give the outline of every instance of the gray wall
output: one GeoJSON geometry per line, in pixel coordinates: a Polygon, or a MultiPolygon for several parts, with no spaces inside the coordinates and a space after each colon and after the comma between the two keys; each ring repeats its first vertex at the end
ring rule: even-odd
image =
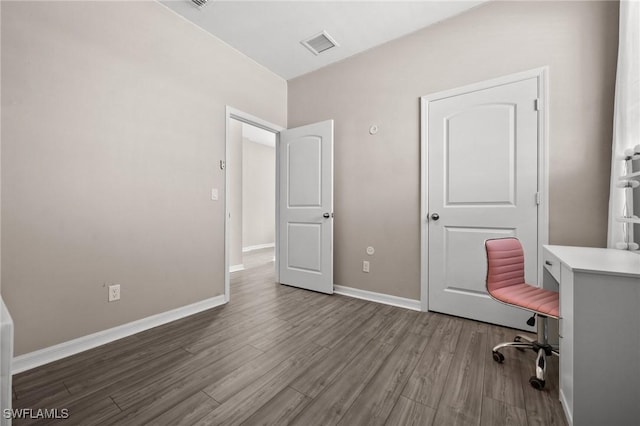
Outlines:
{"type": "MultiPolygon", "coordinates": [[[[0,402],[3,407],[6,404],[5,401],[10,401],[11,396],[6,394],[2,385],[3,378],[0,371],[0,402]]],[[[1,224],[1,210],[2,212],[1,203],[1,147],[2,145],[0,136],[0,222],[1,224]]],[[[1,265],[1,243],[0,245],[0,299],[4,300],[2,294],[1,265]]],[[[6,357],[4,357],[4,351],[0,347],[0,367],[6,363],[6,357]]],[[[2,24],[1,26],[2,19],[1,6],[0,8],[0,46],[2,41],[1,32],[2,24]]],[[[1,316],[4,311],[0,305],[0,324],[5,319],[1,316]]],[[[3,340],[3,327],[0,327],[0,342],[4,341],[3,340]]],[[[1,65],[0,67],[0,82],[2,78],[1,65]]],[[[1,83],[0,86],[0,99],[2,95],[1,83]]],[[[2,133],[1,128],[1,119],[0,122],[0,135],[2,133]]],[[[0,241],[1,239],[1,225],[0,227],[0,241]]]]}
{"type": "Polygon", "coordinates": [[[618,2],[503,2],[493,1],[456,17],[341,62],[288,82],[288,123],[290,127],[335,118],[335,284],[415,299],[420,299],[419,210],[419,96],[546,65],[550,66],[550,243],[605,247],[606,240],[611,141],[618,26],[618,2]],[[371,273],[363,274],[360,267],[363,259],[371,260],[371,273]],[[365,249],[369,245],[376,247],[375,257],[366,259],[365,249]],[[370,124],[377,124],[381,130],[373,137],[367,132],[370,124]]]}
{"type": "Polygon", "coordinates": [[[275,243],[275,148],[251,141],[245,138],[243,142],[243,187],[242,196],[243,200],[242,219],[242,238],[243,248],[259,245],[275,243]]]}
{"type": "MultiPolygon", "coordinates": [[[[2,132],[1,127],[2,129],[2,124],[0,119],[0,224],[1,222],[2,201],[1,194],[1,174],[2,176],[1,169],[1,157],[2,137],[1,139],[2,132]]],[[[1,243],[0,245],[0,297],[2,294],[2,282],[1,275],[2,277],[1,270],[2,270],[1,263],[2,265],[1,258],[1,243]]],[[[0,6],[0,47],[2,43],[2,9],[0,6]]],[[[2,81],[1,60],[0,62],[0,82],[2,81]]],[[[0,83],[0,100],[2,97],[2,86],[0,83]]],[[[0,242],[1,240],[1,225],[0,227],[0,242]]],[[[1,53],[1,47],[0,50],[1,53]]]]}
{"type": "Polygon", "coordinates": [[[286,126],[286,82],[155,2],[2,2],[2,269],[3,295],[14,319],[17,355],[38,349],[222,294],[224,287],[224,174],[217,165],[225,153],[225,103],[276,124],[286,126]],[[122,301],[107,303],[106,283],[121,284],[122,301]],[[211,201],[211,187],[220,189],[220,201],[211,201]]]}

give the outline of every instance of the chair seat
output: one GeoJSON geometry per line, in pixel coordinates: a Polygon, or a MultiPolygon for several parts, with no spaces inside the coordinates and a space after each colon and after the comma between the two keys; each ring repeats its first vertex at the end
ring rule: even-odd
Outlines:
{"type": "Polygon", "coordinates": [[[559,318],[559,293],[547,290],[524,283],[505,287],[491,291],[491,295],[500,301],[534,311],[541,314],[556,318],[559,318]]]}

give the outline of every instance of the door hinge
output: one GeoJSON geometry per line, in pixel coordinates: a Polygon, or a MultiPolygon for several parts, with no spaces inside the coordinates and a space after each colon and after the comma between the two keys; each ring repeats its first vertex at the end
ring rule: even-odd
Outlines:
{"type": "Polygon", "coordinates": [[[536,205],[540,205],[541,203],[541,194],[540,192],[536,192],[535,196],[536,204],[536,205]]]}
{"type": "Polygon", "coordinates": [[[540,111],[542,108],[541,101],[540,103],[540,98],[536,98],[534,101],[534,110],[536,111],[540,111]]]}
{"type": "Polygon", "coordinates": [[[221,170],[225,170],[226,166],[226,162],[224,160],[220,160],[220,168],[221,170]]]}

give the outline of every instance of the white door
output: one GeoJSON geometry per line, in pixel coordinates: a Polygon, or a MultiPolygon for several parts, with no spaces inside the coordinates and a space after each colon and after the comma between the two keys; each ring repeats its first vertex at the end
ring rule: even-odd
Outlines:
{"type": "Polygon", "coordinates": [[[524,246],[527,283],[537,284],[538,189],[538,113],[535,106],[538,93],[537,77],[446,97],[430,102],[428,106],[428,281],[428,305],[430,310],[526,330],[527,312],[493,301],[485,291],[486,257],[484,243],[486,239],[513,236],[518,237],[524,246]]]}
{"type": "Polygon", "coordinates": [[[279,259],[279,275],[281,283],[293,286],[325,293],[333,294],[333,120],[321,122],[280,132],[279,161],[280,186],[279,259]]]}

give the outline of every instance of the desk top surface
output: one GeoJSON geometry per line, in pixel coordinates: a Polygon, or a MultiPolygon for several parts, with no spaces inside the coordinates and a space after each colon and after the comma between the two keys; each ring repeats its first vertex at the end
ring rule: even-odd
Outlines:
{"type": "Polygon", "coordinates": [[[600,248],[579,247],[567,246],[543,245],[544,249],[548,251],[555,256],[565,265],[573,271],[599,273],[611,275],[620,275],[638,277],[640,282],[640,253],[634,253],[623,250],[600,248]]]}

